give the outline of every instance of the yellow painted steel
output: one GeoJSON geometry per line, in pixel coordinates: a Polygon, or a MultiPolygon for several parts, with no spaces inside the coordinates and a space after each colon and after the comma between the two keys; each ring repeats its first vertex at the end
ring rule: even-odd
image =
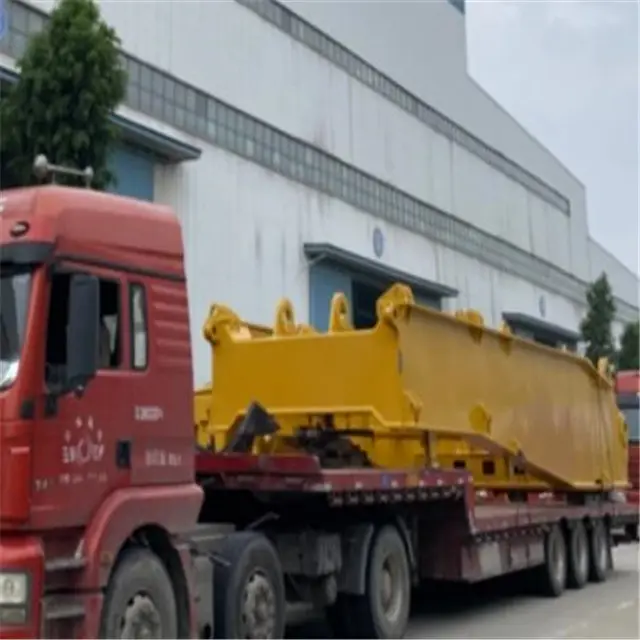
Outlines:
{"type": "Polygon", "coordinates": [[[469,468],[479,486],[490,488],[548,488],[582,490],[623,487],[627,484],[627,442],[625,425],[616,407],[615,395],[605,361],[596,369],[584,358],[513,336],[505,324],[498,331],[485,326],[481,314],[472,310],[444,313],[416,305],[410,288],[395,284],[377,301],[377,326],[363,331],[351,328],[346,297],[338,292],[333,299],[328,332],[318,333],[308,326],[296,324],[291,303],[284,299],[278,306],[273,331],[255,332],[227,307],[213,305],[203,331],[213,350],[214,385],[195,398],[209,415],[196,424],[198,443],[220,449],[228,442],[231,427],[252,401],[258,401],[275,417],[281,429],[277,434],[256,439],[255,452],[288,452],[301,446],[295,435],[301,427],[344,430],[352,443],[363,451],[375,467],[394,468],[433,466],[469,468]]]}
{"type": "MultiPolygon", "coordinates": [[[[194,392],[194,412],[195,438],[197,446],[203,449],[207,449],[211,444],[210,414],[212,386],[210,382],[205,385],[194,392]]],[[[273,330],[269,327],[255,323],[245,322],[244,326],[249,336],[256,337],[266,337],[273,334],[273,330]]]]}

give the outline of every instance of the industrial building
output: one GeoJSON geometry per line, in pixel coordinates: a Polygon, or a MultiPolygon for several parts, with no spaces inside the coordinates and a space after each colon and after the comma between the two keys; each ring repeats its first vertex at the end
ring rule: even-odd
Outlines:
{"type": "MultiPolygon", "coordinates": [[[[468,75],[464,0],[421,3],[313,2],[278,3],[272,0],[230,0],[226,2],[100,2],[103,14],[121,37],[128,76],[127,100],[115,117],[124,135],[112,158],[119,193],[170,204],[183,220],[194,340],[199,342],[202,323],[212,300],[225,302],[254,322],[271,323],[276,301],[283,295],[293,300],[299,320],[325,329],[331,295],[339,289],[350,297],[354,324],[365,327],[373,322],[375,297],[393,281],[409,282],[420,302],[444,309],[476,307],[494,327],[506,319],[515,331],[548,344],[576,348],[587,283],[606,270],[615,292],[618,318],[614,330],[638,316],[638,279],[589,237],[584,186],[468,75]]],[[[53,2],[5,0],[8,21],[0,49],[2,82],[15,80],[15,64],[30,36],[42,27],[53,2]]],[[[208,346],[202,340],[195,357],[196,384],[210,379],[208,346]]]]}

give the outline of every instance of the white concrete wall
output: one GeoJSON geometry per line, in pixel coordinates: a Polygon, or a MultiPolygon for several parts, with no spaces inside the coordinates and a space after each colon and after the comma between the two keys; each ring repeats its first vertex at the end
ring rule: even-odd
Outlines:
{"type": "MultiPolygon", "coordinates": [[[[292,8],[310,16],[344,42],[404,82],[417,93],[568,197],[573,205],[570,218],[456,144],[436,132],[304,46],[290,38],[236,2],[101,2],[105,18],[117,29],[126,50],[297,137],[302,138],[432,204],[450,212],[587,280],[591,276],[584,189],[571,174],[468,77],[455,51],[462,51],[464,21],[460,13],[446,4],[423,3],[414,11],[433,11],[423,19],[398,17],[392,25],[373,11],[380,3],[296,3],[292,8]],[[380,45],[381,33],[406,40],[412,56],[380,45]],[[427,37],[415,39],[409,23],[421,24],[427,37]]],[[[177,207],[186,229],[194,330],[197,337],[209,302],[214,298],[228,301],[254,321],[271,321],[274,301],[282,294],[291,296],[305,320],[307,311],[307,278],[301,244],[306,241],[334,242],[363,255],[368,255],[373,219],[341,202],[313,192],[194,139],[194,143],[207,149],[199,162],[176,168],[159,168],[158,198],[177,207]]],[[[477,307],[496,325],[502,311],[517,311],[540,317],[540,296],[546,297],[546,320],[576,330],[583,311],[575,304],[417,236],[375,220],[387,233],[385,259],[392,265],[456,287],[461,290],[460,305],[477,307]]],[[[196,365],[199,381],[209,353],[196,352],[196,365]]],[[[33,2],[46,9],[52,2],[33,2]]]]}
{"type": "Polygon", "coordinates": [[[465,16],[445,0],[431,0],[427,2],[407,2],[400,0],[390,0],[386,2],[369,2],[365,0],[357,0],[343,3],[321,2],[285,2],[289,8],[352,50],[378,69],[398,82],[402,86],[439,108],[447,109],[446,89],[452,78],[460,78],[466,76],[467,56],[465,16]]]}
{"type": "MultiPolygon", "coordinates": [[[[127,51],[146,60],[293,135],[317,145],[340,158],[426,201],[569,271],[579,270],[572,244],[570,219],[527,189],[425,125],[304,46],[287,37],[252,12],[235,2],[169,3],[132,3],[102,2],[104,16],[116,28],[127,51]]],[[[448,86],[448,79],[464,73],[464,17],[446,2],[396,5],[393,20],[388,13],[395,3],[339,4],[331,3],[296,3],[290,6],[301,12],[320,12],[324,24],[337,10],[349,12],[349,20],[340,12],[340,21],[358,30],[356,41],[365,37],[370,25],[373,34],[383,35],[382,27],[399,39],[407,32],[408,47],[378,46],[378,51],[395,56],[389,69],[411,71],[410,60],[422,60],[420,73],[440,73],[444,76],[427,81],[428,86],[448,86]],[[418,36],[415,25],[422,25],[437,40],[418,36]],[[435,58],[446,40],[448,47],[445,54],[435,58]],[[361,11],[365,19],[356,20],[361,11]]]]}
{"type": "MultiPolygon", "coordinates": [[[[434,107],[564,195],[571,203],[572,215],[570,220],[558,224],[571,230],[565,248],[570,271],[584,279],[588,278],[588,235],[584,186],[537,140],[530,134],[468,75],[467,69],[451,51],[451,43],[462,52],[461,38],[467,38],[464,34],[464,16],[447,2],[437,1],[411,4],[398,2],[376,3],[341,3],[303,2],[290,5],[296,12],[326,31],[434,107]],[[391,14],[397,14],[395,20],[408,22],[403,33],[411,45],[413,25],[417,25],[429,50],[429,56],[409,55],[410,46],[400,46],[401,54],[393,47],[381,47],[382,35],[390,32],[391,14]]],[[[553,215],[538,222],[539,226],[554,224],[559,216],[553,215]]]]}
{"type": "Polygon", "coordinates": [[[209,377],[209,349],[200,338],[202,322],[212,301],[224,302],[252,321],[271,324],[276,302],[283,294],[293,300],[299,321],[307,321],[309,309],[308,268],[302,245],[307,242],[329,242],[368,258],[374,258],[371,239],[374,226],[380,226],[385,236],[384,264],[459,288],[462,293],[454,306],[479,308],[489,324],[498,325],[503,311],[517,311],[540,317],[539,299],[543,295],[547,301],[545,319],[570,329],[576,329],[581,311],[564,299],[400,228],[384,223],[345,204],[282,178],[258,166],[208,145],[197,163],[159,168],[157,198],[175,208],[181,218],[185,235],[192,329],[195,345],[195,383],[204,383],[209,377]]]}
{"type": "MultiPolygon", "coordinates": [[[[527,250],[586,280],[591,276],[584,190],[577,180],[466,74],[464,16],[447,2],[413,3],[292,3],[288,6],[329,33],[490,144],[531,171],[571,200],[570,219],[505,175],[432,130],[321,57],[234,1],[189,3],[161,2],[155,3],[101,2],[104,17],[117,29],[126,50],[288,132],[325,149],[348,162],[527,250]],[[380,42],[393,43],[395,38],[404,46],[380,46],[380,42]]],[[[32,1],[41,8],[50,8],[52,1],[32,1]]]]}

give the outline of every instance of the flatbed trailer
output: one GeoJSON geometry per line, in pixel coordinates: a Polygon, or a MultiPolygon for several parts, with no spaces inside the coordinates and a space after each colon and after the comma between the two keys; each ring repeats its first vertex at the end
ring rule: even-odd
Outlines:
{"type": "Polygon", "coordinates": [[[542,594],[558,598],[566,588],[582,588],[587,581],[604,582],[613,566],[611,530],[621,524],[639,520],[633,506],[593,494],[584,504],[574,502],[571,496],[544,494],[485,496],[475,489],[471,475],[467,471],[427,469],[421,471],[362,469],[322,469],[316,459],[308,455],[268,456],[199,453],[196,465],[199,483],[205,490],[204,518],[235,520],[242,527],[263,531],[278,551],[289,601],[302,600],[325,608],[337,637],[402,637],[406,630],[412,588],[427,580],[473,583],[518,572],[542,594]],[[382,539],[400,543],[394,561],[376,563],[376,541],[382,539]]]}

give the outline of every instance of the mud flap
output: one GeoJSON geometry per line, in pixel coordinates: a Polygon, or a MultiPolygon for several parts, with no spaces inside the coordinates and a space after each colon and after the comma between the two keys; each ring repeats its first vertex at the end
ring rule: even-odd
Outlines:
{"type": "Polygon", "coordinates": [[[342,548],[343,564],[338,579],[338,592],[355,595],[364,595],[366,588],[366,571],[370,547],[374,532],[374,524],[368,523],[350,527],[343,533],[342,548]]]}

